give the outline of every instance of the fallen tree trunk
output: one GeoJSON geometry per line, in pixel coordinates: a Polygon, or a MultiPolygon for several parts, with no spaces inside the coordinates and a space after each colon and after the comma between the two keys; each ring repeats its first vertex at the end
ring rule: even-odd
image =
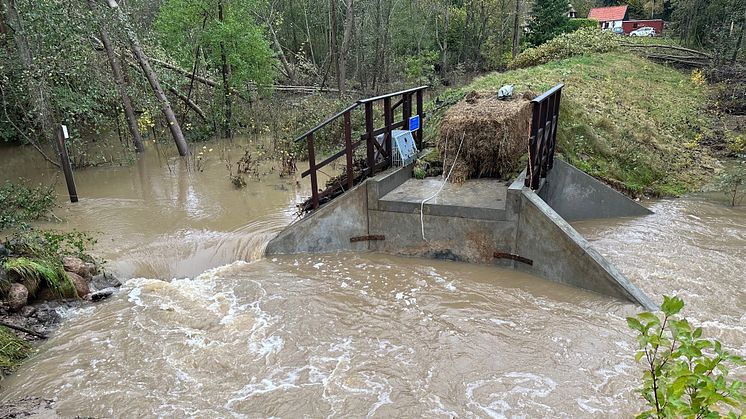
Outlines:
{"type": "Polygon", "coordinates": [[[698,55],[700,55],[709,59],[713,59],[710,54],[700,51],[687,48],[670,45],[656,44],[639,44],[623,43],[620,45],[632,48],[654,48],[669,49],[686,52],[698,55]]]}
{"type": "Polygon", "coordinates": [[[204,121],[207,121],[204,111],[196,103],[176,89],[170,86],[167,90],[176,96],[190,108],[195,111],[200,118],[204,121]]]}
{"type": "Polygon", "coordinates": [[[193,72],[182,68],[174,64],[151,57],[150,60],[155,64],[164,68],[169,69],[185,76],[186,77],[194,80],[211,87],[218,87],[218,83],[211,79],[201,76],[193,74],[193,72]]]}
{"type": "Polygon", "coordinates": [[[645,56],[651,60],[658,61],[662,61],[670,63],[680,64],[692,67],[703,68],[709,67],[711,63],[709,62],[697,61],[697,57],[683,57],[664,55],[653,54],[649,54],[645,56]]]}

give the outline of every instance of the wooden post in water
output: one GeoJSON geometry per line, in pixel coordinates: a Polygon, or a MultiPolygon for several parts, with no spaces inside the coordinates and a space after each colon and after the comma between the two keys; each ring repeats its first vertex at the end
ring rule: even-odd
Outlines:
{"type": "Polygon", "coordinates": [[[70,200],[73,203],[78,202],[78,198],[72,169],[66,147],[66,141],[69,137],[66,125],[61,125],[57,127],[56,132],[57,144],[63,170],[69,194],[70,200]]]}

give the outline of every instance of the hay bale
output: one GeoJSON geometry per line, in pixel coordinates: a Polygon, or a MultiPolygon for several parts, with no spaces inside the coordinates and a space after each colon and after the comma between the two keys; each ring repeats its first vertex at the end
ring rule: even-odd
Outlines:
{"type": "Polygon", "coordinates": [[[498,100],[496,92],[477,92],[473,91],[446,112],[440,126],[440,134],[437,145],[443,162],[444,175],[450,171],[462,139],[463,144],[449,180],[455,183],[461,183],[468,179],[474,178],[493,177],[498,178],[508,175],[516,170],[522,155],[527,151],[528,143],[529,127],[532,111],[530,99],[534,95],[528,94],[514,97],[509,100],[498,100]]]}

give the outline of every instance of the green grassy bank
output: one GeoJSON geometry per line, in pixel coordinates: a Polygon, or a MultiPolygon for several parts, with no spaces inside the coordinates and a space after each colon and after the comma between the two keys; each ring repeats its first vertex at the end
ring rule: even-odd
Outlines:
{"type": "Polygon", "coordinates": [[[505,84],[513,84],[518,92],[529,90],[538,94],[558,83],[564,83],[558,139],[558,151],[561,157],[590,174],[631,195],[673,196],[697,189],[707,181],[717,163],[700,141],[710,128],[712,116],[706,111],[709,87],[691,74],[658,64],[631,53],[614,51],[575,57],[527,68],[489,74],[460,89],[449,92],[446,100],[450,102],[472,90],[488,90],[495,91],[505,84]]]}

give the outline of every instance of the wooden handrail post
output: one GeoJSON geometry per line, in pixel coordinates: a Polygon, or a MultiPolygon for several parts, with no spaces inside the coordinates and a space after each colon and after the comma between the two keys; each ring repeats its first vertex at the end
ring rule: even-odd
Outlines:
{"type": "Polygon", "coordinates": [[[373,141],[377,141],[376,140],[373,134],[374,129],[373,114],[372,102],[365,102],[365,123],[366,127],[367,147],[367,159],[369,175],[373,175],[374,170],[375,166],[375,159],[373,141]]]}
{"type": "Polygon", "coordinates": [[[63,171],[66,182],[70,200],[73,203],[78,202],[78,198],[72,168],[66,148],[66,139],[68,138],[67,127],[63,125],[61,125],[56,128],[57,145],[63,171]]]}
{"type": "Polygon", "coordinates": [[[418,149],[422,149],[423,130],[424,124],[423,101],[423,90],[418,90],[416,93],[416,106],[417,114],[420,120],[420,125],[419,129],[415,132],[415,139],[418,149]]]}
{"type": "Polygon", "coordinates": [[[346,170],[347,174],[347,184],[348,190],[352,188],[354,184],[353,157],[352,138],[351,122],[351,118],[350,111],[344,113],[344,134],[345,138],[346,158],[346,162],[347,166],[346,170]]]}
{"type": "Polygon", "coordinates": [[[315,156],[313,133],[307,135],[308,152],[309,160],[309,168],[311,181],[313,208],[316,209],[319,207],[318,184],[317,178],[317,174],[315,156]]]}
{"type": "Polygon", "coordinates": [[[389,165],[393,164],[392,130],[391,126],[393,123],[393,114],[391,106],[391,97],[387,97],[383,99],[384,111],[384,117],[385,129],[384,140],[385,148],[388,154],[388,161],[389,165]]]}

